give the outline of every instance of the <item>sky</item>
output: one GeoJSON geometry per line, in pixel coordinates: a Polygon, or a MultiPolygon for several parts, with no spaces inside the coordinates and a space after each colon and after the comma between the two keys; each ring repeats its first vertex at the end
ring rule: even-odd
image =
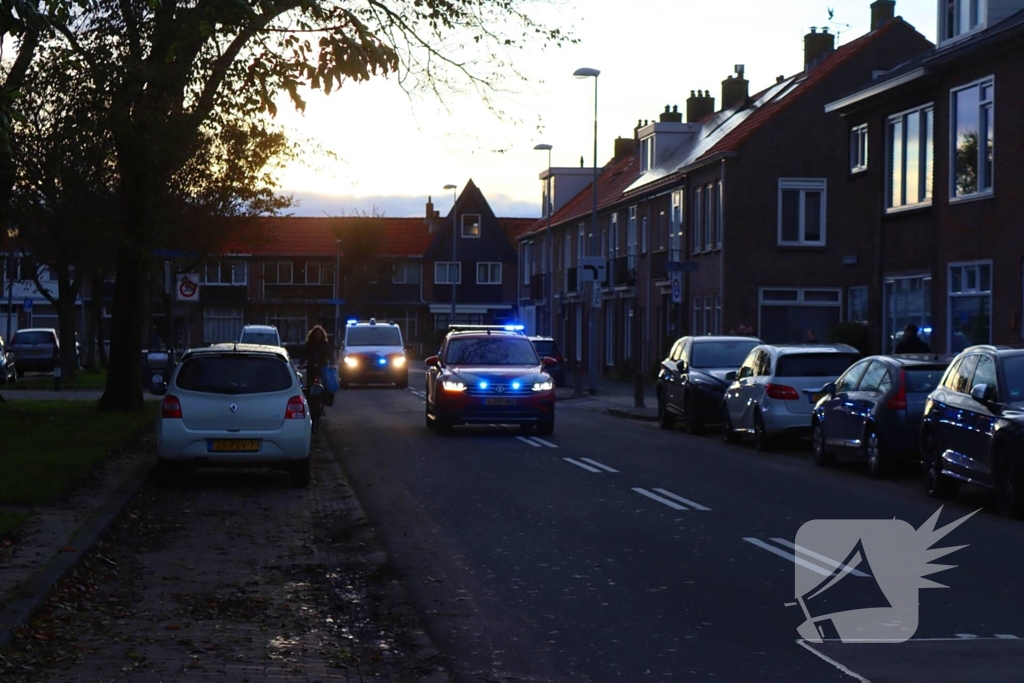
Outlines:
{"type": "MultiPolygon", "coordinates": [[[[499,217],[539,217],[543,182],[538,178],[548,167],[548,152],[533,150],[538,143],[550,144],[552,167],[592,167],[594,161],[595,80],[573,78],[573,72],[582,66],[597,69],[597,159],[600,166],[612,157],[615,137],[631,137],[638,120],[656,120],[666,106],[678,106],[682,113],[691,90],[709,90],[721,107],[721,83],[742,63],[751,95],[803,69],[803,36],[813,27],[828,27],[841,47],[869,31],[870,0],[523,0],[545,24],[558,26],[579,40],[578,44],[554,47],[536,42],[513,54],[515,69],[526,78],[506,83],[492,98],[501,115],[489,111],[475,94],[407,94],[394,77],[346,85],[330,95],[307,93],[304,114],[282,101],[277,120],[294,137],[312,142],[317,148],[282,170],[278,176],[283,194],[291,194],[299,203],[288,211],[298,216],[380,215],[394,217],[423,217],[428,197],[443,216],[451,209],[454,193],[443,186],[454,183],[460,192],[471,178],[499,217]]],[[[936,34],[937,0],[897,0],[896,12],[934,43],[936,34]]]]}

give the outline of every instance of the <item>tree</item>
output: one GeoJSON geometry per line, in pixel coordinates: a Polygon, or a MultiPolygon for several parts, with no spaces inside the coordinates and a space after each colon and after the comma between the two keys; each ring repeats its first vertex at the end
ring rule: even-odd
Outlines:
{"type": "Polygon", "coordinates": [[[483,95],[496,86],[499,73],[511,71],[509,53],[531,38],[557,45],[569,40],[557,29],[546,29],[520,8],[521,0],[264,0],[248,3],[208,0],[150,3],[121,0],[97,0],[59,28],[63,42],[47,44],[47,49],[59,51],[68,69],[93,87],[114,143],[120,209],[110,364],[101,409],[128,410],[142,407],[140,349],[138,343],[147,261],[174,179],[200,148],[204,128],[224,113],[238,122],[265,112],[275,114],[277,96],[285,92],[299,110],[305,106],[299,90],[306,87],[330,92],[346,83],[397,73],[403,85],[435,90],[468,82],[483,95]]]}
{"type": "Polygon", "coordinates": [[[380,263],[379,259],[384,245],[385,234],[380,216],[354,216],[350,218],[340,219],[334,228],[335,235],[340,242],[339,248],[340,254],[339,288],[347,310],[361,313],[370,284],[379,276],[380,263]]]}

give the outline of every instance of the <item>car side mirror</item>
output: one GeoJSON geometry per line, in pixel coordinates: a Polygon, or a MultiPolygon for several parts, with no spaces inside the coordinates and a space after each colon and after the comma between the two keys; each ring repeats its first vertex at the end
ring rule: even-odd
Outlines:
{"type": "Polygon", "coordinates": [[[835,396],[837,389],[835,382],[829,382],[823,387],[822,391],[829,396],[835,396]]]}
{"type": "Polygon", "coordinates": [[[431,356],[425,359],[424,363],[428,366],[435,366],[439,365],[439,357],[435,355],[436,356],[431,356]]]}
{"type": "Polygon", "coordinates": [[[557,359],[547,356],[546,356],[541,359],[541,363],[544,368],[554,367],[558,365],[557,359]]]}
{"type": "Polygon", "coordinates": [[[735,371],[730,371],[725,374],[725,380],[731,382],[736,380],[737,376],[737,372],[735,371]]]}
{"type": "Polygon", "coordinates": [[[990,385],[982,383],[974,386],[970,393],[971,397],[978,402],[987,405],[993,402],[995,394],[995,389],[990,385]]]}

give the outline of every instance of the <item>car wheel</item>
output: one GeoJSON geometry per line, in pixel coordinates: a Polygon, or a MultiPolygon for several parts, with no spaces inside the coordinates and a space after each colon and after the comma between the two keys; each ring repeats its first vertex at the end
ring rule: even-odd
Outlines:
{"type": "Polygon", "coordinates": [[[697,417],[694,410],[693,401],[688,393],[684,399],[685,419],[685,432],[692,435],[700,435],[703,431],[704,425],[697,417]]]}
{"type": "Polygon", "coordinates": [[[823,428],[820,422],[815,421],[813,426],[812,435],[812,457],[815,464],[823,467],[828,466],[834,463],[834,456],[828,452],[826,445],[823,432],[823,428]]]}
{"type": "Polygon", "coordinates": [[[308,488],[310,483],[310,459],[308,457],[301,461],[290,465],[289,470],[292,486],[296,488],[308,488]]]}
{"type": "Polygon", "coordinates": [[[722,420],[723,424],[723,437],[726,443],[735,443],[739,441],[740,437],[733,427],[727,406],[723,404],[722,410],[723,414],[722,420]]]}
{"type": "Polygon", "coordinates": [[[995,490],[997,507],[1001,515],[1015,519],[1019,519],[1024,513],[1024,488],[1019,467],[1015,466],[1012,460],[1005,451],[1005,447],[1001,447],[996,454],[995,462],[997,467],[995,479],[995,490]]]}
{"type": "Polygon", "coordinates": [[[863,439],[862,446],[867,464],[869,475],[875,479],[880,479],[885,475],[886,464],[883,459],[876,430],[869,426],[863,439]]]}
{"type": "Polygon", "coordinates": [[[953,495],[958,487],[958,482],[946,476],[943,472],[942,459],[938,443],[931,431],[927,431],[923,437],[922,452],[925,464],[925,485],[927,496],[935,498],[943,498],[953,495]]]}
{"type": "Polygon", "coordinates": [[[772,447],[772,441],[768,434],[760,411],[757,411],[754,416],[754,439],[757,450],[764,452],[770,451],[772,447]]]}
{"type": "Polygon", "coordinates": [[[543,436],[548,436],[553,434],[555,425],[554,417],[550,418],[552,419],[540,421],[537,425],[537,434],[543,436]]]}
{"type": "Polygon", "coordinates": [[[670,430],[674,428],[676,417],[668,412],[665,400],[662,392],[658,391],[658,420],[659,426],[663,429],[670,430]]]}

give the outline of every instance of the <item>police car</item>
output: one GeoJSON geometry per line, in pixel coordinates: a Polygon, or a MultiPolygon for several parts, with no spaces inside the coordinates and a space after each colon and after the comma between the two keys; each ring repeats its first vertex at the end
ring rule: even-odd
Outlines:
{"type": "Polygon", "coordinates": [[[367,323],[349,319],[345,327],[342,350],[342,358],[339,364],[339,381],[341,388],[351,384],[369,384],[382,383],[393,384],[399,388],[408,387],[408,375],[404,344],[400,327],[394,322],[379,323],[372,317],[367,323]]]}

